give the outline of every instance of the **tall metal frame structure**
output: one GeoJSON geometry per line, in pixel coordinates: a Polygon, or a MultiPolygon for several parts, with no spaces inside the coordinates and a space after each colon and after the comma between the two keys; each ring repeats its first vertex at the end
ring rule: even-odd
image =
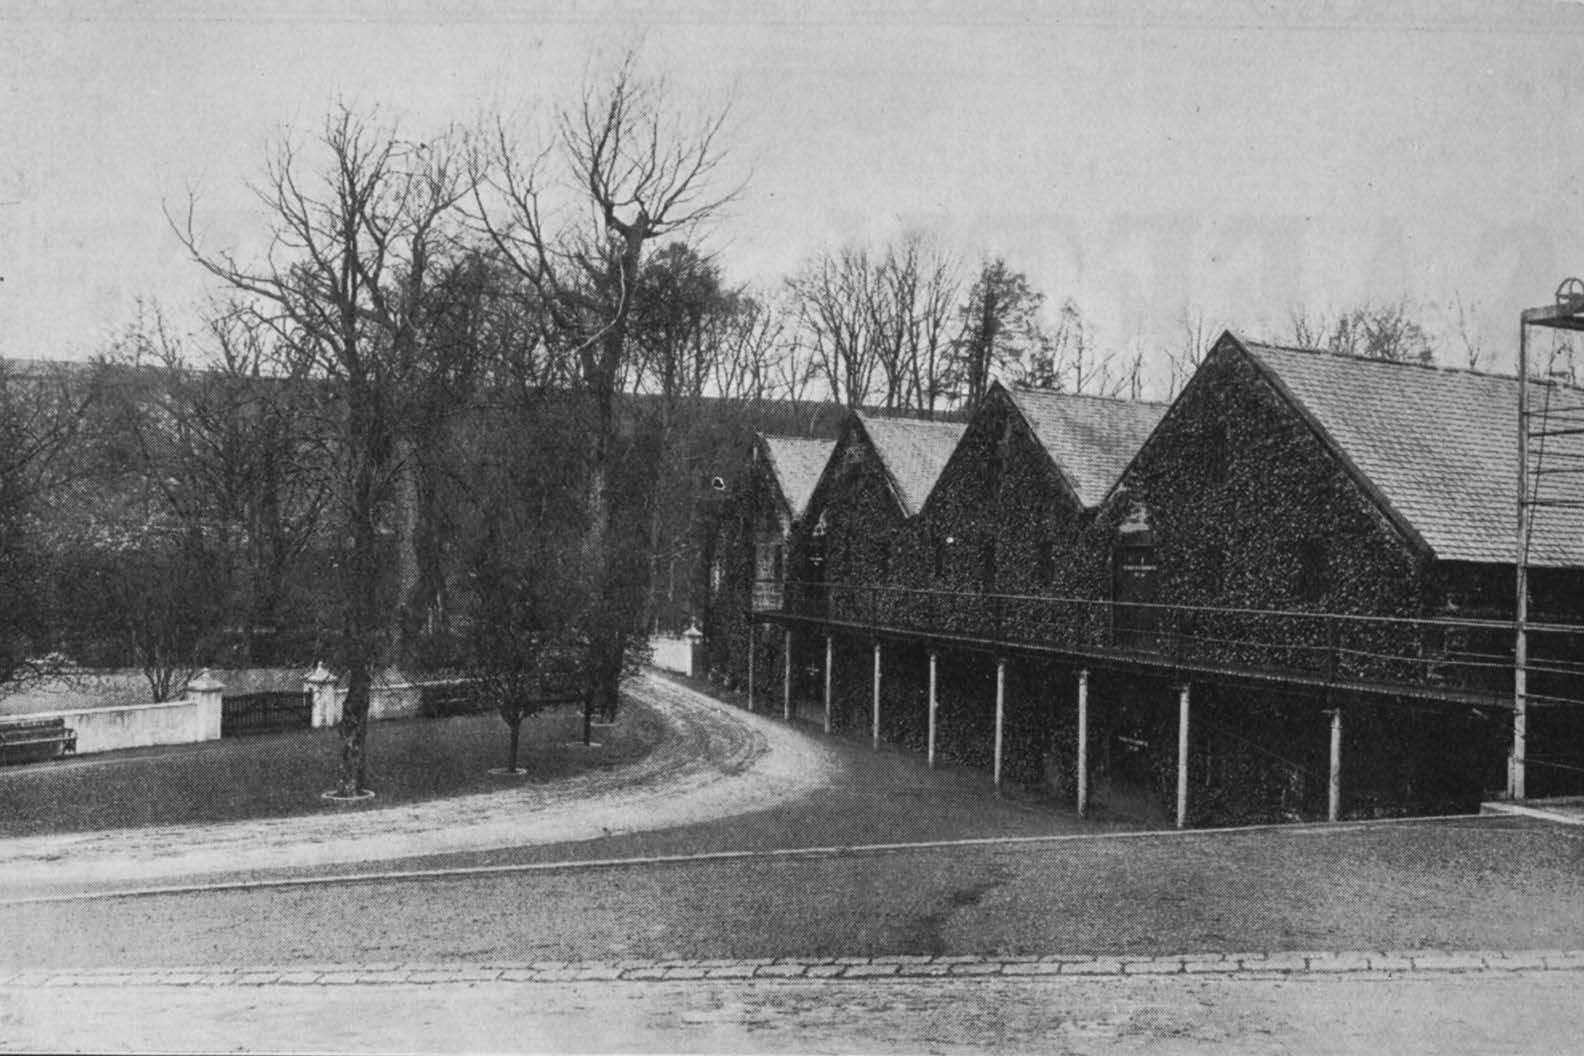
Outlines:
{"type": "Polygon", "coordinates": [[[1545,465],[1547,439],[1584,433],[1584,401],[1561,402],[1552,400],[1557,387],[1548,371],[1544,378],[1534,379],[1529,360],[1528,334],[1531,327],[1584,332],[1584,279],[1568,278],[1559,285],[1552,304],[1526,309],[1521,313],[1517,368],[1518,386],[1518,448],[1515,556],[1513,739],[1508,785],[1510,799],[1526,798],[1529,640],[1529,556],[1535,510],[1545,507],[1584,507],[1584,489],[1574,489],[1574,496],[1545,493],[1546,479],[1584,475],[1584,465],[1569,462],[1559,465],[1545,465]],[[1530,389],[1537,383],[1541,386],[1540,405],[1536,407],[1530,389]]]}

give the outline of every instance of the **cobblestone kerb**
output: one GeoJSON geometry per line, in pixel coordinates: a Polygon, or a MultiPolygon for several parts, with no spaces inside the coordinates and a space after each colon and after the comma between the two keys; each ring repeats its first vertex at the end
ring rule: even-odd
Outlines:
{"type": "Polygon", "coordinates": [[[465,963],[375,963],[362,965],[69,969],[0,970],[0,988],[167,986],[200,987],[410,985],[501,983],[638,982],[712,980],[848,980],[881,981],[897,979],[1161,977],[1174,975],[1253,979],[1338,976],[1394,978],[1415,974],[1548,972],[1584,972],[1584,951],[1416,951],[1215,953],[1156,956],[880,956],[874,957],[465,963]]]}

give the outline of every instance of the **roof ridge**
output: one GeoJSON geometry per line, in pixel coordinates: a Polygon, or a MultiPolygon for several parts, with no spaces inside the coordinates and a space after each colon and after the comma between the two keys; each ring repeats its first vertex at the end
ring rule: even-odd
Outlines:
{"type": "Polygon", "coordinates": [[[1100,401],[1135,406],[1155,406],[1162,407],[1169,406],[1170,401],[1146,400],[1120,396],[1086,393],[1074,393],[1016,383],[1007,390],[1014,395],[1026,394],[1038,396],[1058,397],[1065,399],[1079,399],[1100,401]]]}
{"type": "MultiPolygon", "coordinates": [[[[1233,336],[1245,346],[1284,352],[1322,356],[1371,364],[1425,370],[1437,373],[1465,375],[1517,383],[1517,372],[1509,373],[1432,362],[1426,363],[1409,360],[1395,360],[1327,349],[1284,344],[1247,338],[1233,331],[1233,336]]],[[[1535,385],[1550,385],[1584,391],[1584,386],[1555,379],[1530,376],[1529,382],[1535,385]]]]}

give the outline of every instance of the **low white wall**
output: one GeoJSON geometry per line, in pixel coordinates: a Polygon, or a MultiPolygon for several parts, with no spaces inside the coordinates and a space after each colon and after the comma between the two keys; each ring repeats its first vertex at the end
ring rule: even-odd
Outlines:
{"type": "Polygon", "coordinates": [[[77,734],[76,753],[85,754],[128,748],[187,743],[220,739],[220,698],[215,694],[211,699],[189,699],[162,703],[36,713],[26,716],[28,720],[60,718],[77,734]]]}
{"type": "Polygon", "coordinates": [[[420,714],[421,693],[419,685],[408,683],[384,685],[376,685],[370,688],[369,720],[374,721],[416,717],[420,714]]]}
{"type": "Polygon", "coordinates": [[[652,658],[650,663],[661,669],[695,677],[700,674],[698,639],[687,636],[656,636],[651,637],[652,658]]]}

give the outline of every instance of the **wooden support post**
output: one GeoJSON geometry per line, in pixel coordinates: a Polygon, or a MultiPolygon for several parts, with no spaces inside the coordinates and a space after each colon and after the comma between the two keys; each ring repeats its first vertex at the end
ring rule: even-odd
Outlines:
{"type": "Polygon", "coordinates": [[[1005,682],[1006,662],[1004,658],[997,658],[995,721],[995,735],[993,765],[993,776],[995,788],[999,791],[1002,783],[1002,774],[1005,704],[1005,682]]]}
{"type": "Polygon", "coordinates": [[[1526,798],[1527,680],[1527,619],[1528,599],[1527,546],[1529,534],[1528,477],[1529,454],[1527,326],[1521,321],[1518,351],[1518,447],[1515,564],[1516,573],[1514,634],[1515,640],[1513,739],[1509,763],[1508,786],[1509,798],[1519,800],[1526,798]]]}
{"type": "Polygon", "coordinates": [[[1086,815],[1088,797],[1088,694],[1089,672],[1085,669],[1078,671],[1077,708],[1077,813],[1081,818],[1086,815]]]}
{"type": "Polygon", "coordinates": [[[937,669],[938,653],[931,649],[928,660],[928,714],[927,759],[929,768],[936,767],[937,724],[938,712],[937,685],[937,669]]]}
{"type": "Polygon", "coordinates": [[[880,642],[874,643],[873,666],[872,728],[872,748],[878,750],[880,743],[881,674],[882,655],[880,642]]]}
{"type": "Polygon", "coordinates": [[[792,718],[792,688],[793,634],[790,628],[784,631],[783,686],[784,720],[790,722],[792,718]]]}
{"type": "Polygon", "coordinates": [[[1188,808],[1188,787],[1190,712],[1190,686],[1185,683],[1179,689],[1179,741],[1178,750],[1176,828],[1182,829],[1186,827],[1188,808]]]}
{"type": "Polygon", "coordinates": [[[824,732],[828,734],[832,732],[832,688],[833,666],[833,636],[826,634],[824,685],[824,732]]]}
{"type": "Polygon", "coordinates": [[[755,711],[755,662],[754,658],[756,642],[756,634],[754,626],[750,620],[748,628],[747,704],[750,711],[755,711]]]}
{"type": "Polygon", "coordinates": [[[1342,712],[1340,707],[1331,710],[1329,778],[1328,795],[1328,821],[1335,822],[1340,819],[1341,809],[1341,761],[1342,739],[1342,712]]]}

